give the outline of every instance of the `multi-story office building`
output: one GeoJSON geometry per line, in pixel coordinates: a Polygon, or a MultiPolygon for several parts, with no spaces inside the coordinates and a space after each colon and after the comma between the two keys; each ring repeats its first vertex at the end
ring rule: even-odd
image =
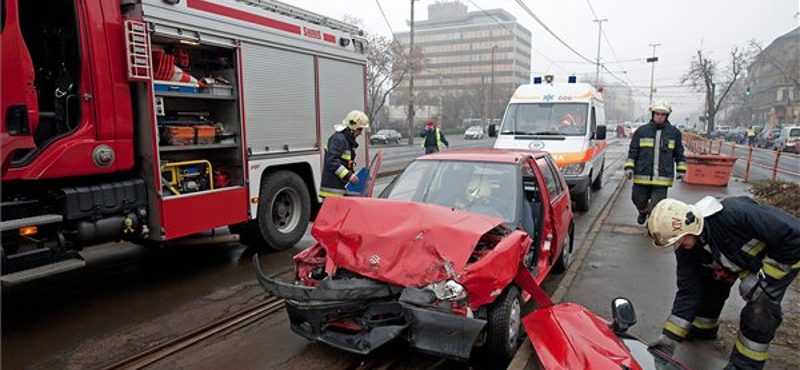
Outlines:
{"type": "MultiPolygon", "coordinates": [[[[467,5],[461,1],[448,1],[428,5],[428,19],[415,22],[414,47],[421,49],[424,59],[423,70],[416,73],[414,77],[415,104],[439,105],[440,99],[461,102],[463,106],[458,109],[459,118],[479,118],[500,117],[511,94],[521,84],[530,83],[531,57],[531,32],[519,24],[514,16],[502,9],[494,9],[483,11],[468,11],[467,5]]],[[[408,78],[397,89],[393,101],[395,105],[407,104],[408,78]]],[[[395,35],[408,52],[410,43],[409,32],[402,32],[395,35]]]]}

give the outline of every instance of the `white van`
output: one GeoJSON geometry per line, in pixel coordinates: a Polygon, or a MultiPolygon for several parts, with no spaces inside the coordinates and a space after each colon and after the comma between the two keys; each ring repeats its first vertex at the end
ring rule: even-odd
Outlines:
{"type": "Polygon", "coordinates": [[[570,189],[571,198],[576,202],[575,209],[579,211],[587,211],[590,205],[592,190],[601,189],[605,159],[606,139],[605,115],[602,96],[591,84],[577,83],[572,76],[567,83],[553,83],[553,76],[545,76],[544,84],[540,77],[534,78],[534,84],[520,86],[511,98],[497,136],[494,148],[543,150],[551,153],[556,161],[570,189]]]}

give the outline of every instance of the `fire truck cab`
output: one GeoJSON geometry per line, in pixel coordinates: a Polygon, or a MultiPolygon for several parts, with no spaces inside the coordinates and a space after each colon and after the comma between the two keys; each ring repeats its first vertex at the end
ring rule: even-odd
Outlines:
{"type": "MultiPolygon", "coordinates": [[[[304,234],[311,216],[319,204],[318,191],[325,141],[349,110],[366,108],[366,42],[358,28],[284,3],[261,0],[52,0],[45,6],[34,1],[2,0],[2,61],[2,115],[0,119],[2,178],[2,282],[5,286],[84,266],[81,248],[102,242],[123,240],[158,245],[207,230],[228,226],[248,244],[284,249],[294,245],[304,234]]],[[[362,143],[356,160],[367,164],[367,145],[362,143]]]]}

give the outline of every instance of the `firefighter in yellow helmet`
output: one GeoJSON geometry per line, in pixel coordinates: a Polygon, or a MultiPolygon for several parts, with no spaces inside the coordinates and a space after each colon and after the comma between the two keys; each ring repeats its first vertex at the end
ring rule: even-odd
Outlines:
{"type": "Polygon", "coordinates": [[[322,171],[320,193],[321,198],[346,195],[347,183],[358,184],[359,181],[354,171],[356,151],[358,144],[356,140],[369,125],[369,120],[366,114],[361,111],[355,110],[348,113],[340,125],[335,125],[335,132],[331,135],[325,148],[325,159],[322,171]]]}
{"type": "Polygon", "coordinates": [[[672,111],[671,106],[665,102],[656,102],[650,108],[652,115],[650,122],[638,128],[632,136],[629,147],[628,158],[624,164],[625,176],[633,181],[632,200],[639,213],[637,221],[640,225],[644,224],[652,207],[667,196],[667,189],[672,186],[676,171],[678,180],[682,178],[687,168],[682,141],[681,132],[669,123],[668,118],[672,111]]]}
{"type": "Polygon", "coordinates": [[[739,292],[746,303],[740,314],[740,328],[726,370],[761,370],[768,356],[768,347],[781,323],[781,303],[785,293],[800,271],[800,219],[776,208],[760,204],[747,197],[732,197],[719,201],[712,197],[707,197],[692,206],[673,199],[666,199],[657,204],[647,222],[647,228],[657,250],[675,251],[677,262],[677,291],[670,315],[663,326],[662,335],[650,345],[671,354],[677,343],[686,340],[716,340],[721,311],[735,281],[740,279],[739,292]]]}

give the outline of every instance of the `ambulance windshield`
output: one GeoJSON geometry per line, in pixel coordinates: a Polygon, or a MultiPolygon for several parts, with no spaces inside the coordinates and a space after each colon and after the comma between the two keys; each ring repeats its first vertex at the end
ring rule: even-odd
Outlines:
{"type": "Polygon", "coordinates": [[[502,123],[501,134],[522,135],[548,135],[581,136],[586,135],[588,103],[517,103],[510,105],[502,123]]]}

